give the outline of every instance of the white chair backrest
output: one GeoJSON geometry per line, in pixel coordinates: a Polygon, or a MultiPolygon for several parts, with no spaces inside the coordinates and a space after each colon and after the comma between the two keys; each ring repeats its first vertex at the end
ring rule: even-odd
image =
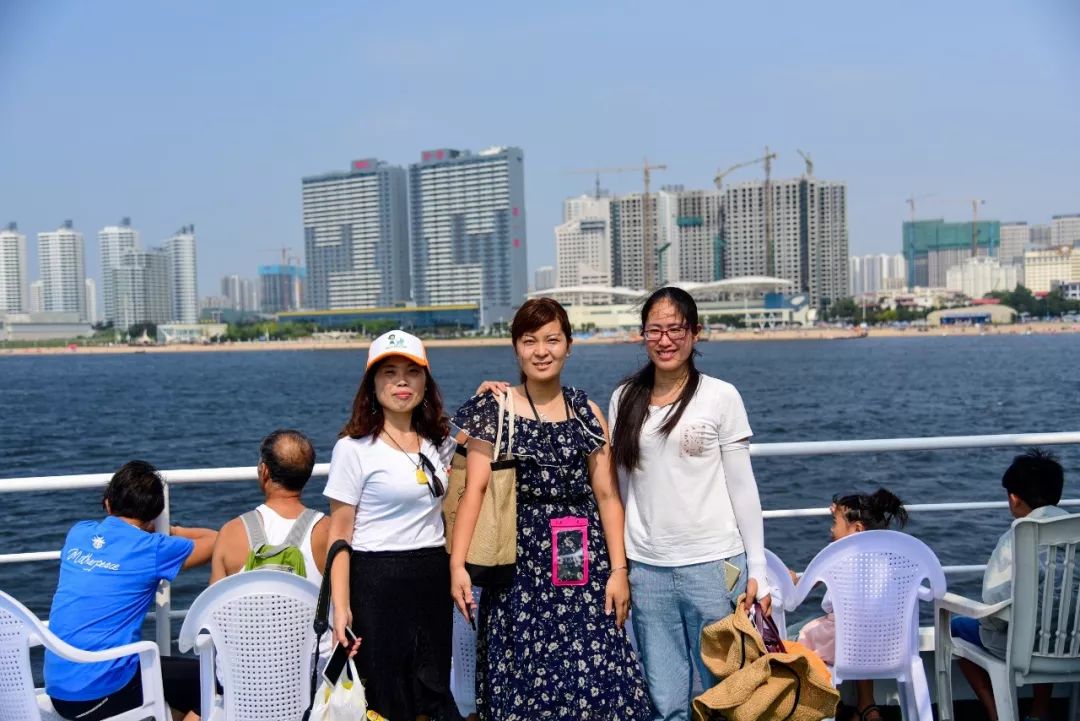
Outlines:
{"type": "Polygon", "coordinates": [[[196,598],[186,616],[179,638],[180,648],[190,648],[201,631],[209,632],[217,655],[217,663],[224,692],[224,718],[236,721],[243,719],[299,719],[309,704],[311,666],[316,637],[312,627],[319,589],[308,580],[281,571],[257,570],[228,577],[209,587],[196,598]]]}
{"type": "Polygon", "coordinates": [[[772,617],[783,639],[787,639],[786,614],[784,607],[786,600],[794,597],[794,586],[787,566],[778,556],[769,550],[765,548],[766,564],[766,575],[770,586],[773,599],[772,612],[772,617]]]}
{"type": "Polygon", "coordinates": [[[36,700],[29,651],[30,645],[37,645],[38,641],[31,642],[32,637],[42,638],[49,633],[44,625],[24,606],[6,593],[0,592],[0,717],[7,721],[40,721],[40,714],[36,700]]]}
{"type": "Polygon", "coordinates": [[[1013,607],[1009,630],[1008,652],[1011,664],[1021,672],[1075,673],[1080,670],[1080,591],[1078,587],[1077,552],[1080,545],[1080,514],[1043,519],[1020,518],[1013,527],[1013,607]]]}
{"type": "Polygon", "coordinates": [[[785,604],[790,611],[806,597],[814,585],[820,582],[827,586],[835,615],[836,627],[834,675],[837,679],[894,677],[905,673],[911,658],[918,655],[918,601],[942,597],[946,590],[945,576],[939,561],[931,549],[915,537],[896,531],[876,530],[856,533],[828,545],[812,560],[796,587],[794,602],[785,604]],[[929,589],[920,585],[925,581],[929,581],[929,589]]]}

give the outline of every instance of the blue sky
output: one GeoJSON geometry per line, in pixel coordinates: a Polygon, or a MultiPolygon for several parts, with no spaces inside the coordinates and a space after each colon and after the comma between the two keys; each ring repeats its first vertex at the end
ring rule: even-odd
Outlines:
{"type": "MultiPolygon", "coordinates": [[[[812,153],[817,176],[847,182],[852,253],[898,252],[908,194],[937,194],[919,204],[919,215],[967,219],[972,196],[987,199],[980,217],[1047,223],[1052,214],[1080,211],[1080,3],[1070,0],[847,2],[484,3],[404,2],[160,2],[0,0],[0,223],[15,220],[30,238],[71,218],[87,238],[88,272],[99,274],[97,230],[130,215],[146,245],[156,245],[183,224],[196,224],[202,295],[217,294],[219,277],[232,272],[254,277],[257,264],[275,262],[283,245],[302,255],[300,177],[347,167],[350,159],[375,156],[405,166],[427,148],[519,145],[525,152],[530,269],[554,262],[553,233],[564,197],[590,190],[592,177],[567,173],[574,168],[639,164],[644,157],[669,165],[655,182],[707,188],[717,168],[758,156],[766,143],[778,152],[777,177],[801,173],[796,147],[812,153]]],[[[617,192],[640,188],[640,174],[605,177],[604,185],[617,192]]],[[[732,174],[730,181],[761,177],[759,168],[732,174]]]]}

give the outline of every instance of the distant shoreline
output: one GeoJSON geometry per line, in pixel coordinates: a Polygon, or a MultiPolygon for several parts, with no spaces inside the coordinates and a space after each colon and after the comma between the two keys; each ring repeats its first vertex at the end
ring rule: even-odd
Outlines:
{"type": "MultiPolygon", "coordinates": [[[[981,329],[972,327],[946,326],[925,330],[882,328],[870,329],[862,336],[859,331],[833,328],[811,328],[756,331],[747,329],[723,333],[713,333],[705,337],[710,342],[745,342],[805,340],[857,340],[863,338],[908,338],[1029,335],[1051,335],[1080,333],[1080,324],[1048,323],[1030,323],[1021,325],[993,326],[981,329]]],[[[0,356],[30,356],[63,355],[68,356],[134,354],[279,351],[348,350],[367,350],[370,340],[321,340],[303,339],[294,341],[241,342],[206,345],[131,346],[124,345],[102,346],[0,348],[0,356]]],[[[502,347],[509,345],[509,338],[426,339],[425,345],[430,348],[502,347]]],[[[626,336],[594,336],[576,340],[580,345],[610,345],[641,342],[638,338],[626,336]]]]}

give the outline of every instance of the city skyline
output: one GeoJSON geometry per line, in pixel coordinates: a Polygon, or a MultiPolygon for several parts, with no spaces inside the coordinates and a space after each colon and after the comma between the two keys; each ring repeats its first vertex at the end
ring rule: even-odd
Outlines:
{"type": "MultiPolygon", "coordinates": [[[[517,144],[530,156],[525,182],[531,269],[554,262],[553,234],[563,198],[589,191],[593,178],[567,172],[591,166],[639,164],[644,157],[668,166],[652,182],[707,188],[716,170],[759,155],[767,143],[779,152],[774,174],[787,177],[802,170],[796,147],[812,152],[819,175],[847,182],[852,253],[894,252],[907,196],[938,195],[920,201],[919,216],[965,220],[966,206],[950,197],[983,197],[991,217],[1046,223],[1053,214],[1076,212],[1080,151],[1069,139],[1080,100],[1070,89],[1080,58],[1074,35],[1080,16],[1074,2],[917,2],[895,10],[842,1],[825,10],[794,4],[780,14],[763,7],[690,4],[673,14],[614,13],[602,6],[575,9],[572,24],[558,5],[507,12],[482,3],[457,10],[428,3],[414,8],[330,5],[315,13],[284,7],[270,12],[243,2],[225,9],[199,2],[176,7],[120,2],[97,8],[74,3],[9,3],[0,12],[8,39],[0,53],[0,137],[20,139],[5,153],[7,173],[0,180],[0,222],[16,221],[30,235],[70,217],[85,229],[106,227],[125,214],[139,219],[146,238],[167,237],[178,217],[197,223],[202,241],[199,286],[211,289],[224,273],[250,274],[277,256],[264,248],[300,245],[304,236],[295,179],[340,166],[342,159],[378,156],[396,165],[410,162],[418,148],[517,144]],[[979,53],[925,53],[971,33],[973,21],[982,34],[1009,36],[1007,44],[981,46],[979,53]],[[162,54],[159,48],[195,40],[198,56],[162,54]],[[595,68],[597,82],[567,83],[582,68],[595,68]],[[564,37],[556,54],[544,37],[564,37]]],[[[623,194],[640,190],[641,174],[602,175],[603,186],[623,194]]],[[[747,168],[728,181],[760,180],[760,168],[747,168]]],[[[87,253],[87,272],[100,279],[99,254],[87,253]]]]}

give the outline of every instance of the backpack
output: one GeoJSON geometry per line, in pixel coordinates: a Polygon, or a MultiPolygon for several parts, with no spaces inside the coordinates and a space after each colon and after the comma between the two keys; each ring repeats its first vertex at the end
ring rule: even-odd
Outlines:
{"type": "Polygon", "coordinates": [[[241,518],[248,536],[250,550],[242,570],[249,571],[259,569],[285,571],[307,579],[306,566],[300,547],[312,526],[319,520],[322,514],[312,509],[305,509],[295,521],[283,542],[277,546],[268,544],[262,518],[256,509],[243,514],[241,518]]]}

